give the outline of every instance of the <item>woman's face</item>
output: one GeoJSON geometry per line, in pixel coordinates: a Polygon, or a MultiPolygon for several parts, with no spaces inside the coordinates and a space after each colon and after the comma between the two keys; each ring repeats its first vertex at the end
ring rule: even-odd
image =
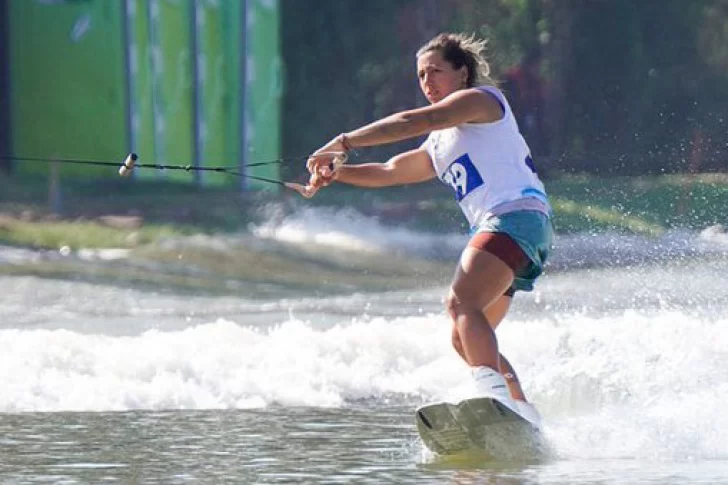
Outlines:
{"type": "Polygon", "coordinates": [[[453,92],[466,86],[467,74],[467,68],[464,66],[459,69],[454,69],[450,62],[444,60],[439,51],[432,50],[422,54],[417,60],[417,72],[420,85],[422,92],[430,103],[436,103],[453,92]]]}

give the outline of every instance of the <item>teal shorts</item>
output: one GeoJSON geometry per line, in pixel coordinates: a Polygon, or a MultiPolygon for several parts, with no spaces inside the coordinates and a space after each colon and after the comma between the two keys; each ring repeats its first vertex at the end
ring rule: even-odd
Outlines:
{"type": "Polygon", "coordinates": [[[522,291],[532,291],[536,279],[542,274],[544,265],[551,251],[553,238],[553,230],[551,219],[540,211],[522,210],[491,217],[484,221],[475,229],[473,233],[485,232],[506,234],[518,244],[530,261],[528,265],[516,273],[512,289],[522,291]]]}

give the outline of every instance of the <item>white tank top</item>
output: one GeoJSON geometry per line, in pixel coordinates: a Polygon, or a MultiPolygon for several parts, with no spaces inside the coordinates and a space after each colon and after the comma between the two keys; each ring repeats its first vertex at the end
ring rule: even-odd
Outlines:
{"type": "Polygon", "coordinates": [[[502,92],[495,87],[483,86],[478,89],[495,97],[503,107],[504,115],[500,120],[487,123],[467,123],[450,128],[432,131],[422,146],[428,153],[439,178],[454,189],[456,199],[472,227],[477,227],[480,222],[492,216],[515,210],[538,210],[549,216],[550,208],[543,184],[538,177],[530,153],[530,149],[520,133],[510,106],[502,92]]]}

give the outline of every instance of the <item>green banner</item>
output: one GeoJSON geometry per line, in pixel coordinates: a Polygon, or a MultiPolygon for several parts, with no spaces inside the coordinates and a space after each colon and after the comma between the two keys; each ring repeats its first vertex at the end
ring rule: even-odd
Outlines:
{"type": "MultiPolygon", "coordinates": [[[[11,0],[8,4],[10,83],[10,114],[13,155],[18,156],[123,160],[128,150],[126,123],[126,97],[124,64],[118,61],[123,57],[122,29],[119,21],[122,4],[116,1],[77,0],[72,2],[32,0],[11,0]]],[[[64,165],[61,174],[88,175],[104,174],[103,168],[75,165],[64,165]]],[[[43,164],[21,163],[17,165],[18,173],[45,173],[49,167],[43,164]]]]}
{"type": "MultiPolygon", "coordinates": [[[[276,159],[280,157],[280,100],[282,92],[282,81],[279,32],[279,6],[277,0],[246,0],[246,77],[244,98],[245,114],[245,123],[244,130],[245,142],[243,155],[246,163],[276,159]]],[[[272,164],[249,168],[247,173],[262,177],[279,178],[279,165],[272,164]]],[[[277,190],[279,186],[252,180],[248,186],[256,189],[277,190]]]]}
{"type": "MultiPolygon", "coordinates": [[[[193,116],[193,89],[194,75],[192,67],[192,6],[189,0],[130,0],[127,4],[127,24],[129,28],[129,48],[134,54],[129,56],[132,91],[132,118],[134,149],[138,153],[141,163],[191,165],[195,163],[193,148],[194,121],[193,116]]],[[[194,177],[194,172],[174,171],[140,171],[136,172],[137,177],[191,181],[194,177]]]]}
{"type": "MultiPolygon", "coordinates": [[[[124,23],[126,29],[127,45],[127,58],[129,101],[130,129],[130,149],[142,157],[141,163],[147,163],[154,162],[155,149],[154,113],[152,71],[152,54],[149,38],[150,29],[148,11],[148,0],[126,0],[126,19],[124,23]]],[[[135,176],[148,177],[156,175],[141,170],[134,172],[135,176]]]]}
{"type": "MultiPolygon", "coordinates": [[[[240,2],[222,2],[214,0],[195,0],[196,50],[197,113],[196,135],[200,166],[222,166],[234,169],[238,167],[237,157],[240,128],[240,112],[239,51],[241,16],[240,2]]],[[[204,172],[202,178],[205,185],[235,182],[228,175],[204,172]]]]}
{"type": "MultiPolygon", "coordinates": [[[[257,177],[280,178],[277,163],[246,168],[248,164],[280,158],[281,60],[279,50],[279,3],[273,0],[9,0],[12,147],[16,156],[75,158],[122,161],[129,151],[137,152],[140,163],[155,164],[229,167],[257,177]]],[[[135,170],[135,178],[192,182],[208,185],[241,183],[244,188],[276,190],[279,186],[210,172],[183,171],[135,170]]],[[[62,173],[89,174],[97,169],[67,164],[62,173]]],[[[22,164],[22,171],[46,171],[44,165],[22,164]]]]}

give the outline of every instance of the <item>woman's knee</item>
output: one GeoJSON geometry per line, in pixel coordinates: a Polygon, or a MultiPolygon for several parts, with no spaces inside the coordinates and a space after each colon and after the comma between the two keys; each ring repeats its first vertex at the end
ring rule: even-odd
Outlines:
{"type": "Polygon", "coordinates": [[[451,291],[446,298],[444,304],[445,302],[445,308],[448,314],[454,319],[456,318],[457,314],[457,300],[454,294],[451,291]]]}
{"type": "Polygon", "coordinates": [[[459,298],[453,291],[451,291],[445,301],[445,306],[448,313],[455,320],[458,316],[472,312],[480,311],[474,302],[470,302],[466,299],[459,298]]]}

